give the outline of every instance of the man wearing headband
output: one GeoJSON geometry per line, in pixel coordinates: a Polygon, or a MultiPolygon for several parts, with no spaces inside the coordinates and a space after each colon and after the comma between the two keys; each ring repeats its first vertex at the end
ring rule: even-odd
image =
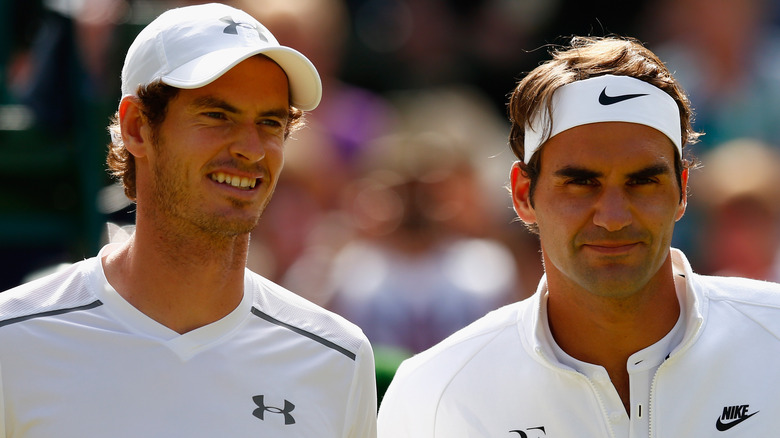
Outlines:
{"type": "Polygon", "coordinates": [[[432,437],[669,437],[774,436],[780,428],[780,367],[780,285],[749,280],[696,275],[683,254],[670,246],[674,224],[686,211],[686,189],[691,162],[682,152],[699,135],[691,129],[691,109],[684,93],[659,58],[635,41],[615,38],[574,38],[571,47],[553,52],[552,59],[530,72],[516,87],[509,103],[511,147],[519,160],[511,168],[511,194],[516,214],[539,237],[545,272],[534,296],[492,312],[431,349],[403,362],[379,407],[379,438],[432,437]]]}
{"type": "Polygon", "coordinates": [[[122,73],[122,97],[111,132],[108,165],[136,206],[136,229],[125,242],[106,245],[96,257],[74,264],[60,272],[0,294],[0,437],[30,438],[57,437],[302,437],[363,438],[376,436],[376,394],[372,348],[359,328],[342,318],[320,308],[245,268],[250,231],[256,226],[283,169],[283,140],[302,123],[302,111],[315,109],[321,98],[321,82],[315,67],[299,51],[280,45],[268,30],[248,14],[220,3],[170,9],[142,30],[129,49],[122,73]]]}

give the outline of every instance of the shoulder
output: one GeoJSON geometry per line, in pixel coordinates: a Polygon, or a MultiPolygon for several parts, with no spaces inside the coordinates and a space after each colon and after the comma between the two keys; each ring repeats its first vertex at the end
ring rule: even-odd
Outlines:
{"type": "Polygon", "coordinates": [[[780,307],[780,284],[772,282],[736,277],[724,277],[697,275],[694,274],[694,278],[703,288],[704,292],[710,300],[729,301],[759,306],[780,307]]]}
{"type": "Polygon", "coordinates": [[[472,379],[474,371],[484,376],[490,374],[491,370],[483,367],[484,364],[497,363],[504,359],[495,356],[496,352],[519,351],[518,317],[527,301],[507,305],[490,313],[454,334],[432,348],[404,361],[398,369],[380,405],[378,420],[380,437],[401,436],[433,436],[437,412],[449,389],[462,375],[464,379],[472,379]]]}
{"type": "Polygon", "coordinates": [[[76,310],[98,304],[97,297],[94,293],[94,286],[99,280],[97,273],[100,268],[99,258],[91,258],[62,268],[53,273],[0,293],[0,327],[40,316],[63,313],[72,310],[76,310]]]}
{"type": "Polygon", "coordinates": [[[273,282],[247,269],[247,274],[253,285],[253,304],[252,313],[256,316],[327,345],[354,359],[356,355],[371,352],[370,344],[361,329],[341,316],[317,305],[273,282]]]}
{"type": "Polygon", "coordinates": [[[520,336],[517,325],[521,308],[528,303],[524,301],[505,306],[489,313],[473,323],[458,331],[435,346],[404,361],[400,367],[393,382],[397,386],[403,386],[409,389],[418,388],[424,391],[431,390],[433,386],[438,388],[432,392],[442,391],[450,381],[455,378],[464,367],[488,347],[502,339],[502,335],[509,335],[514,339],[520,336]],[[422,382],[426,384],[421,387],[422,382]]]}
{"type": "Polygon", "coordinates": [[[697,301],[702,300],[704,306],[723,304],[744,309],[780,309],[780,284],[771,282],[739,277],[731,277],[704,275],[695,273],[682,252],[673,248],[672,257],[678,269],[678,273],[687,279],[688,292],[697,301]]]}
{"type": "Polygon", "coordinates": [[[727,309],[737,311],[726,314],[735,315],[731,318],[746,318],[755,322],[764,329],[780,338],[780,284],[764,281],[735,277],[694,276],[697,285],[708,302],[709,309],[708,313],[712,314],[714,309],[727,309]]]}

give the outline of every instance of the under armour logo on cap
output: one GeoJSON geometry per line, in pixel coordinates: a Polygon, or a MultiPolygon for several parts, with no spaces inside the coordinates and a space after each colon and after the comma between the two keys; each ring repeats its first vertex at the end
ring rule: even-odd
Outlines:
{"type": "Polygon", "coordinates": [[[227,16],[220,19],[220,21],[227,23],[229,25],[222,32],[226,34],[238,35],[238,28],[240,27],[253,30],[257,33],[261,40],[268,43],[268,40],[263,34],[260,29],[253,25],[249,23],[239,22],[234,21],[232,17],[227,16]]]}

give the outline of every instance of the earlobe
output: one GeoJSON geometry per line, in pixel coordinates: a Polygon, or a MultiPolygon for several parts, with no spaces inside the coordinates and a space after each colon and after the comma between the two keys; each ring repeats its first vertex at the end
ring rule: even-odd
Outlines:
{"type": "Polygon", "coordinates": [[[675,221],[679,221],[683,216],[686,210],[687,206],[687,194],[689,173],[689,169],[683,169],[680,180],[681,189],[681,197],[676,216],[675,217],[675,221]]]}
{"type": "Polygon", "coordinates": [[[146,119],[140,109],[140,104],[137,97],[133,96],[129,96],[122,99],[119,109],[119,114],[122,138],[126,149],[134,156],[138,158],[145,156],[149,140],[149,127],[146,119]]]}
{"type": "Polygon", "coordinates": [[[525,172],[521,167],[520,162],[515,162],[512,167],[510,175],[511,187],[511,191],[513,206],[518,217],[520,219],[527,224],[531,224],[536,223],[535,211],[531,204],[530,197],[530,180],[525,172]]]}

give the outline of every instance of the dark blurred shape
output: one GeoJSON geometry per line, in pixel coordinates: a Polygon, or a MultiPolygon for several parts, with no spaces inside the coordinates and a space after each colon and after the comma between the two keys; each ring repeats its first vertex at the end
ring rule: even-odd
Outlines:
{"type": "Polygon", "coordinates": [[[780,159],[776,148],[755,139],[738,139],[720,145],[702,157],[703,169],[691,177],[692,185],[690,201],[691,206],[701,211],[701,218],[698,245],[700,260],[699,270],[707,274],[736,276],[775,281],[780,280],[780,159]]]}

